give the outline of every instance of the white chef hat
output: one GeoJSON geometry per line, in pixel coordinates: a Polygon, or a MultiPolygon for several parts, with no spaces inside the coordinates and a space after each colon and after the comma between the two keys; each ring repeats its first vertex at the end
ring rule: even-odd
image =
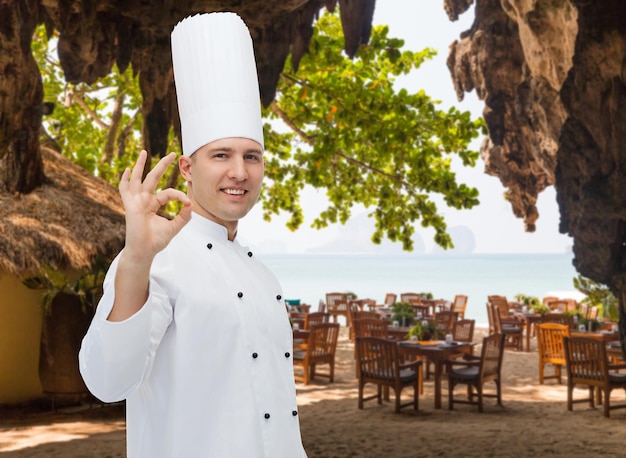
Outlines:
{"type": "Polygon", "coordinates": [[[182,135],[183,154],[190,156],[201,147],[215,140],[231,137],[244,137],[255,141],[264,147],[258,79],[252,41],[248,28],[236,13],[221,13],[199,14],[185,18],[176,25],[171,35],[172,57],[182,135]]]}

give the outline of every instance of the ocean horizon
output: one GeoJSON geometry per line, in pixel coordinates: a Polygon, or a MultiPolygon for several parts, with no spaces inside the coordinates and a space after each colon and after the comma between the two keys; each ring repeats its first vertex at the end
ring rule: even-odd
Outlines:
{"type": "Polygon", "coordinates": [[[468,295],[466,317],[476,320],[477,325],[485,326],[488,322],[486,308],[487,296],[493,294],[504,295],[510,300],[520,293],[541,298],[556,292],[563,297],[579,297],[580,293],[573,287],[573,279],[578,275],[572,264],[574,255],[570,253],[552,254],[456,254],[447,253],[417,254],[269,254],[263,253],[257,255],[277,276],[283,288],[285,299],[299,299],[316,310],[320,300],[324,300],[327,292],[352,292],[359,298],[371,298],[382,304],[386,293],[396,293],[399,297],[402,292],[431,292],[435,298],[452,300],[456,294],[468,295]]]}

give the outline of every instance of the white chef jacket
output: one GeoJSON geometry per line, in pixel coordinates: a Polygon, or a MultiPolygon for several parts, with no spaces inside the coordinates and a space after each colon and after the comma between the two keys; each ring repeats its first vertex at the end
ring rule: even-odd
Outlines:
{"type": "Polygon", "coordinates": [[[192,219],[154,260],[150,274],[149,297],[141,310],[123,322],[107,322],[114,299],[114,281],[117,259],[112,264],[104,283],[104,294],[97,308],[95,317],[82,343],[79,357],[81,373],[90,391],[104,402],[127,400],[127,452],[129,458],[259,457],[272,458],[306,457],[301,440],[293,370],[293,338],[280,286],[274,275],[247,249],[227,239],[227,228],[193,213],[192,219]]]}

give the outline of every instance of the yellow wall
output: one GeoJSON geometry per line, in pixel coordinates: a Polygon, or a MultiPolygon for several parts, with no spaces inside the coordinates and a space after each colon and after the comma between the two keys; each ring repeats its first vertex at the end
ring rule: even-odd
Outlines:
{"type": "Polygon", "coordinates": [[[42,319],[42,310],[39,302],[42,291],[28,289],[15,277],[6,273],[0,273],[0,404],[16,404],[37,399],[43,396],[38,374],[39,348],[42,319]]]}

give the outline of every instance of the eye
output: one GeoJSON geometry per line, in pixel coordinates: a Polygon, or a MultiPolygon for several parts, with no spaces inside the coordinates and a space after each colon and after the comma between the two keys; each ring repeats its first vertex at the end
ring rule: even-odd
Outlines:
{"type": "Polygon", "coordinates": [[[259,162],[262,158],[261,154],[257,153],[250,153],[245,155],[245,159],[249,161],[259,162]]]}

